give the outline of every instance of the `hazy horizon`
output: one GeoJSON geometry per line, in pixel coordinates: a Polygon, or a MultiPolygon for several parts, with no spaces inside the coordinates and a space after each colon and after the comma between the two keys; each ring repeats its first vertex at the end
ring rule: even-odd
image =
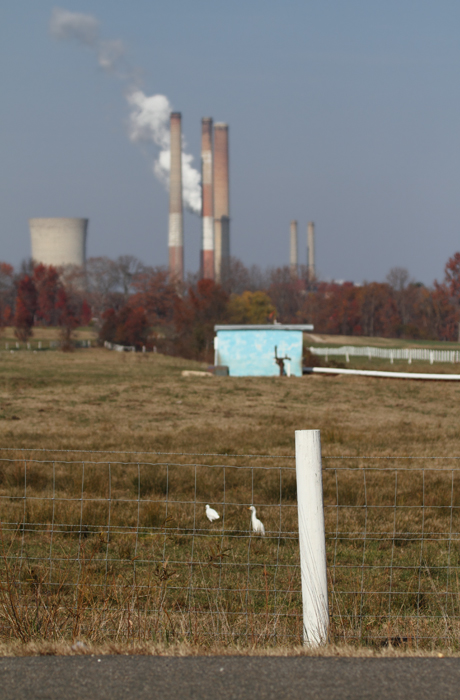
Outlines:
{"type": "MultiPolygon", "coordinates": [[[[2,166],[0,259],[16,265],[30,256],[29,217],[76,216],[89,217],[88,256],[131,254],[150,265],[167,265],[168,194],[151,169],[161,147],[132,138],[127,90],[134,84],[147,96],[164,95],[173,109],[181,112],[191,171],[200,168],[200,120],[204,115],[230,124],[231,252],[246,264],[264,267],[289,264],[289,221],[299,221],[299,262],[305,263],[307,221],[315,221],[317,268],[322,278],[354,281],[383,280],[392,266],[407,267],[412,278],[428,284],[443,277],[444,262],[459,248],[457,183],[460,178],[458,119],[460,103],[455,80],[460,59],[458,36],[460,6],[451,2],[416,1],[375,3],[353,0],[344,5],[336,0],[279,3],[257,0],[218,6],[206,0],[150,3],[140,0],[134,6],[114,6],[106,0],[89,0],[60,8],[93,17],[86,45],[49,31],[55,2],[24,0],[0,9],[3,99],[1,142],[2,166]],[[91,33],[95,27],[99,33],[96,46],[91,33]],[[106,63],[121,58],[117,68],[106,63]]],[[[201,224],[199,216],[185,213],[185,255],[187,272],[198,270],[201,224]]]]}

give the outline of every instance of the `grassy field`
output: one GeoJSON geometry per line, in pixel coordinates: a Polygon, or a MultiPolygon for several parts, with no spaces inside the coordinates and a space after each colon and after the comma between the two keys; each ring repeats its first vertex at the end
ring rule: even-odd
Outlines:
{"type": "Polygon", "coordinates": [[[6,642],[54,642],[83,638],[91,643],[186,643],[207,648],[216,642],[248,648],[271,646],[296,647],[301,638],[295,483],[292,460],[295,429],[320,429],[322,437],[333,641],[381,645],[388,639],[415,646],[458,646],[458,543],[453,534],[459,531],[460,486],[452,470],[459,451],[458,385],[342,377],[265,378],[181,377],[182,369],[202,369],[200,364],[154,354],[119,354],[98,348],[67,353],[0,353],[0,447],[13,449],[2,453],[0,488],[2,521],[3,581],[0,603],[0,638],[6,642]],[[80,455],[77,450],[214,453],[214,457],[114,455],[80,455]],[[266,539],[249,538],[247,505],[257,503],[268,533],[266,539]],[[206,501],[226,506],[224,526],[213,530],[203,515],[206,501]],[[366,456],[393,458],[384,472],[370,471],[382,463],[362,460],[366,456]],[[42,458],[20,449],[46,448],[42,458]],[[275,459],[243,457],[255,454],[276,455],[275,459]],[[430,456],[446,458],[434,464],[423,461],[430,456]],[[341,456],[354,458],[345,462],[328,459],[341,456]],[[421,546],[420,533],[431,533],[421,546]],[[396,457],[413,455],[408,462],[396,457]]]}
{"type": "MultiPolygon", "coordinates": [[[[202,369],[201,364],[154,354],[119,354],[98,348],[66,354],[61,352],[0,354],[0,445],[4,447],[35,447],[77,449],[163,450],[197,452],[294,454],[294,430],[316,428],[322,431],[323,450],[329,454],[411,454],[448,456],[459,451],[458,405],[460,386],[452,384],[394,381],[364,378],[307,376],[302,378],[267,378],[181,377],[181,369],[202,369]]],[[[441,372],[446,366],[413,362],[411,370],[441,372]]],[[[383,364],[363,359],[365,366],[371,368],[383,364]]],[[[390,369],[407,368],[407,363],[395,363],[390,369]]]]}

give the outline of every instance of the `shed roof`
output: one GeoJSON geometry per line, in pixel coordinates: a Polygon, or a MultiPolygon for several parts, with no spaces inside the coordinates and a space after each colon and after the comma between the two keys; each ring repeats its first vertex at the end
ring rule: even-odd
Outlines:
{"type": "Polygon", "coordinates": [[[314,326],[311,324],[276,324],[254,325],[215,325],[213,330],[217,331],[228,330],[232,331],[247,330],[262,330],[266,331],[275,330],[285,330],[310,331],[314,330],[314,326]]]}

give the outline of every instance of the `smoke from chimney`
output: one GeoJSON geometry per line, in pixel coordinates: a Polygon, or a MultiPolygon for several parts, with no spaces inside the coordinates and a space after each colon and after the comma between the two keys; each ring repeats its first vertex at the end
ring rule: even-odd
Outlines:
{"type": "MultiPolygon", "coordinates": [[[[71,12],[61,8],[55,8],[52,13],[49,26],[50,32],[56,39],[72,41],[95,52],[98,64],[104,70],[128,84],[125,94],[130,110],[128,133],[130,140],[137,143],[144,142],[154,144],[159,151],[154,161],[153,172],[164,186],[168,189],[171,158],[170,149],[169,118],[173,109],[167,97],[163,95],[147,96],[138,86],[138,72],[130,67],[126,59],[126,47],[122,40],[105,41],[100,38],[98,20],[92,15],[71,12]]],[[[186,144],[182,139],[182,167],[184,204],[192,213],[201,214],[201,205],[200,173],[192,166],[193,156],[185,152],[186,144]]]]}

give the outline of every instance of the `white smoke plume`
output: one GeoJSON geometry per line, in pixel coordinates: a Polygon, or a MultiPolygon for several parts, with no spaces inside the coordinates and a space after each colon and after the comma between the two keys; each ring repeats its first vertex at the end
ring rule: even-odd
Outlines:
{"type": "Polygon", "coordinates": [[[54,8],[51,16],[50,25],[50,33],[57,39],[74,41],[96,51],[98,62],[101,68],[110,71],[114,70],[119,60],[124,57],[126,52],[124,44],[121,40],[109,41],[104,41],[99,38],[99,23],[97,19],[91,15],[71,12],[60,8],[54,8]]]}
{"type": "MultiPolygon", "coordinates": [[[[169,122],[172,106],[167,97],[163,95],[148,96],[141,90],[131,84],[128,88],[125,95],[130,108],[128,127],[128,134],[131,141],[138,143],[152,143],[159,149],[153,165],[153,171],[157,178],[167,187],[169,186],[170,162],[170,143],[169,122]]],[[[121,40],[106,41],[100,39],[98,20],[94,16],[72,12],[56,7],[52,13],[49,27],[51,35],[60,40],[74,41],[95,51],[99,66],[106,71],[132,83],[132,71],[124,74],[120,72],[119,67],[126,54],[125,43],[121,40]]],[[[192,166],[193,156],[185,152],[186,143],[183,138],[182,170],[184,206],[194,213],[199,214],[201,210],[201,200],[200,173],[192,166]]]]}
{"type": "Polygon", "coordinates": [[[93,48],[99,40],[99,23],[94,16],[75,13],[59,8],[54,8],[50,22],[50,31],[53,36],[59,39],[68,40],[73,40],[93,48]]]}
{"type": "MultiPolygon", "coordinates": [[[[170,159],[170,142],[169,119],[172,107],[167,97],[163,95],[146,96],[141,90],[137,89],[126,95],[131,108],[129,122],[129,137],[134,142],[153,142],[161,149],[154,165],[154,172],[158,179],[167,186],[169,185],[170,159]]],[[[184,204],[193,212],[199,214],[201,209],[200,173],[192,166],[193,156],[185,152],[186,143],[183,138],[182,149],[182,175],[184,204]]]]}

